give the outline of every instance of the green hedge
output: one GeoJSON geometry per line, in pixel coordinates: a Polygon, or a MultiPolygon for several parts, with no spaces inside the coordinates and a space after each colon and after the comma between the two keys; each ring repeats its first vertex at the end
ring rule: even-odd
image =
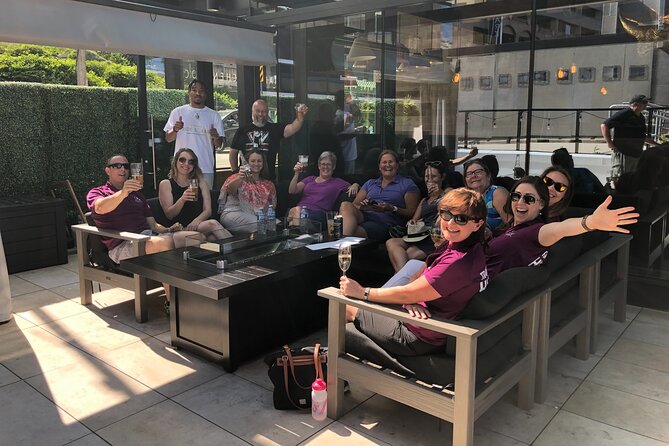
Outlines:
{"type": "MultiPolygon", "coordinates": [[[[4,136],[0,145],[0,156],[6,168],[4,180],[0,182],[0,195],[6,197],[30,194],[47,194],[54,182],[70,179],[83,206],[86,193],[92,187],[107,180],[103,170],[104,161],[114,153],[135,154],[138,146],[137,90],[133,88],[98,88],[14,82],[0,83],[0,120],[3,124],[4,136]]],[[[184,104],[186,100],[185,92],[177,90],[148,90],[148,113],[162,124],[155,130],[162,135],[162,125],[174,107],[184,104]]]]}

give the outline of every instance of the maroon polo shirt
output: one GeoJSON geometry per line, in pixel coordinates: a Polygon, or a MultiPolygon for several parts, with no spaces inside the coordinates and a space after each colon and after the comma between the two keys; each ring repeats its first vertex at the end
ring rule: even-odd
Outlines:
{"type": "Polygon", "coordinates": [[[497,235],[488,243],[488,247],[486,251],[487,262],[487,266],[490,278],[493,278],[502,271],[513,267],[530,266],[537,266],[542,264],[545,260],[548,254],[547,247],[542,246],[539,242],[538,238],[539,230],[544,224],[542,220],[536,219],[535,220],[512,227],[497,235]]]}

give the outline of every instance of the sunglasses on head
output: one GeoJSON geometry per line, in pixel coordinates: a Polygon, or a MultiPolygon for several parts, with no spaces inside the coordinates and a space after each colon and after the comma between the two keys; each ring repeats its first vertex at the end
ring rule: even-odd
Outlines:
{"type": "Polygon", "coordinates": [[[518,192],[511,192],[510,197],[512,202],[517,202],[522,198],[523,200],[526,204],[530,205],[534,204],[537,200],[533,195],[528,194],[522,195],[518,192]]]}
{"type": "Polygon", "coordinates": [[[107,167],[109,168],[120,169],[122,168],[128,170],[130,169],[130,163],[113,163],[106,166],[107,167]]]}
{"type": "Polygon", "coordinates": [[[195,163],[196,163],[194,159],[186,159],[185,157],[181,157],[177,160],[182,164],[188,163],[190,165],[195,165],[195,163]]]}
{"type": "Polygon", "coordinates": [[[445,221],[449,221],[452,219],[456,224],[464,226],[470,221],[478,221],[479,219],[469,216],[465,214],[454,214],[450,211],[446,209],[439,209],[439,216],[445,221]]]}
{"type": "Polygon", "coordinates": [[[544,178],[543,176],[543,181],[546,185],[547,187],[554,186],[555,189],[559,192],[563,192],[567,190],[569,186],[566,184],[559,182],[554,181],[554,180],[549,177],[545,176],[544,178]]]}
{"type": "Polygon", "coordinates": [[[429,161],[425,162],[425,167],[433,167],[437,168],[441,166],[443,161],[437,160],[433,161],[429,161]]]}

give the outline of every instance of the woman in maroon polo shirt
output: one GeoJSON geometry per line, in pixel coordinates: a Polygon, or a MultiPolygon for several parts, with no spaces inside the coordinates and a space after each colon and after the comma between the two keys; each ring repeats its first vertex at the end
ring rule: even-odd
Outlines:
{"type": "MultiPolygon", "coordinates": [[[[347,277],[341,277],[340,284],[342,293],[350,297],[376,302],[395,304],[410,304],[422,302],[430,312],[444,318],[455,319],[473,296],[487,286],[488,280],[482,244],[487,210],[483,197],[477,192],[464,188],[449,191],[439,202],[439,223],[446,241],[432,254],[427,257],[424,268],[416,274],[417,278],[406,285],[382,288],[367,288],[347,277]]],[[[442,350],[446,342],[446,335],[353,307],[347,307],[347,320],[354,322],[355,328],[393,355],[420,355],[442,350]]]]}
{"type": "Polygon", "coordinates": [[[633,206],[616,209],[607,209],[613,199],[609,196],[592,214],[577,218],[571,218],[557,222],[545,223],[549,212],[550,196],[546,185],[541,178],[534,176],[526,176],[518,181],[512,189],[504,209],[512,215],[512,220],[489,242],[486,251],[488,269],[491,279],[500,272],[509,268],[523,266],[537,266],[543,263],[547,256],[547,249],[563,238],[595,230],[629,233],[623,226],[636,223],[639,214],[634,212],[633,206]]]}

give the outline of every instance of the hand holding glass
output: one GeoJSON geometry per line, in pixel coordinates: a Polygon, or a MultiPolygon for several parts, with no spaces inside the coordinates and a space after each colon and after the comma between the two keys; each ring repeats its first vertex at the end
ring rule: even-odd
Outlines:
{"type": "Polygon", "coordinates": [[[300,162],[303,166],[302,170],[306,170],[309,161],[309,157],[308,155],[304,155],[300,154],[302,155],[298,155],[298,162],[300,162]]]}
{"type": "Polygon", "coordinates": [[[342,271],[344,277],[346,277],[346,272],[349,268],[351,263],[352,257],[351,244],[341,244],[339,248],[338,258],[339,266],[342,271]]]}
{"type": "Polygon", "coordinates": [[[435,246],[439,246],[443,241],[443,237],[440,225],[438,225],[438,224],[431,228],[430,233],[432,240],[435,245],[435,246]]]}
{"type": "Polygon", "coordinates": [[[198,199],[198,194],[199,186],[198,179],[196,178],[192,178],[191,180],[190,178],[189,188],[194,194],[194,198],[192,198],[192,201],[197,201],[198,199]]]}

